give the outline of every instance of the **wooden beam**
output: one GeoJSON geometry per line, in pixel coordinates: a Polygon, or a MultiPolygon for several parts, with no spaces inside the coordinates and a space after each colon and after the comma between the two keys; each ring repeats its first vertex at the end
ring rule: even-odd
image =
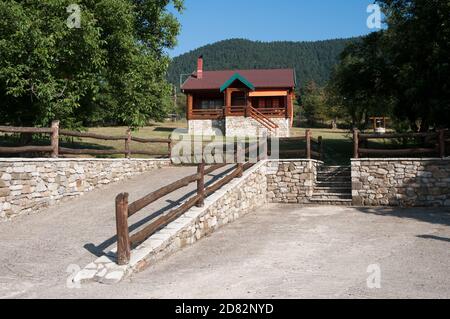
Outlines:
{"type": "Polygon", "coordinates": [[[288,96],[288,91],[252,91],[254,92],[249,92],[249,96],[252,97],[281,97],[288,96]]]}

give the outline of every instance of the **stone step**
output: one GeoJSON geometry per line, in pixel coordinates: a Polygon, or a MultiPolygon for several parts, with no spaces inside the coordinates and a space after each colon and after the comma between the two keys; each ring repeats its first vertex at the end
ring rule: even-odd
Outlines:
{"type": "Polygon", "coordinates": [[[351,171],[351,167],[325,167],[321,166],[323,167],[319,167],[318,171],[325,172],[342,172],[351,171]]]}
{"type": "Polygon", "coordinates": [[[313,197],[312,195],[311,199],[316,200],[324,200],[328,201],[333,200],[352,200],[352,195],[350,194],[332,193],[330,194],[313,194],[313,197]]]}
{"type": "Polygon", "coordinates": [[[340,199],[328,200],[322,199],[312,198],[309,200],[310,204],[325,206],[323,205],[336,206],[351,206],[352,204],[352,199],[340,199]]]}
{"type": "Polygon", "coordinates": [[[318,192],[326,192],[333,191],[331,192],[340,191],[341,193],[345,193],[350,192],[352,191],[350,183],[349,185],[343,186],[325,187],[327,186],[318,186],[314,187],[314,190],[318,192]]]}
{"type": "Polygon", "coordinates": [[[351,182],[351,178],[349,177],[317,177],[317,181],[322,182],[351,182]]]}
{"type": "Polygon", "coordinates": [[[313,194],[316,195],[320,195],[325,194],[323,195],[342,194],[351,195],[352,193],[351,189],[347,188],[315,188],[313,194]]]}
{"type": "Polygon", "coordinates": [[[351,188],[352,186],[352,184],[350,180],[346,181],[317,181],[316,183],[316,187],[342,187],[351,188]]]}

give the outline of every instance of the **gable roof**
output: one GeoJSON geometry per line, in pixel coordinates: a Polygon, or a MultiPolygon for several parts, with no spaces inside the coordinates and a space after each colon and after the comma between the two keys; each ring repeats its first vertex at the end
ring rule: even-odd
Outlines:
{"type": "Polygon", "coordinates": [[[232,77],[223,84],[220,88],[220,92],[222,92],[226,90],[229,87],[236,81],[239,81],[246,86],[251,90],[255,90],[255,89],[254,85],[245,78],[238,73],[235,73],[232,77]]]}
{"type": "Polygon", "coordinates": [[[249,82],[255,89],[260,88],[292,88],[296,86],[295,75],[293,69],[262,69],[258,70],[236,70],[214,71],[203,71],[203,79],[198,79],[194,72],[185,82],[182,86],[182,90],[220,90],[236,73],[249,82]]]}

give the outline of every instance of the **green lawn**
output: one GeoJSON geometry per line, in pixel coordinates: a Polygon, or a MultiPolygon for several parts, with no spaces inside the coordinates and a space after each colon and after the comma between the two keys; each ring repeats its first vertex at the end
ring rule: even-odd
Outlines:
{"type": "MultiPolygon", "coordinates": [[[[324,160],[327,164],[332,165],[349,165],[351,159],[353,155],[353,133],[347,130],[316,129],[311,129],[313,138],[317,138],[322,135],[324,146],[324,160]]],[[[306,128],[294,128],[290,131],[292,136],[305,136],[306,128]]]]}
{"type": "MultiPolygon", "coordinates": [[[[313,137],[317,138],[322,135],[324,141],[325,161],[330,164],[348,164],[352,154],[352,147],[351,132],[342,130],[316,129],[312,129],[313,137]]],[[[179,128],[181,136],[187,133],[187,125],[186,121],[173,122],[157,123],[139,129],[133,132],[133,136],[145,138],[169,138],[175,130],[179,128]]],[[[77,138],[70,138],[65,140],[61,140],[61,146],[65,147],[74,148],[114,149],[120,150],[124,150],[124,141],[108,141],[86,138],[79,139],[77,138]]],[[[132,150],[144,150],[162,154],[166,154],[168,150],[167,144],[147,144],[132,142],[131,147],[132,150]]],[[[100,127],[88,129],[88,132],[106,135],[124,135],[127,129],[126,127],[100,127]]],[[[305,149],[304,142],[297,144],[282,144],[280,147],[290,149],[305,149]]],[[[2,138],[0,134],[0,145],[7,146],[13,146],[18,141],[2,138]]],[[[292,136],[305,136],[305,128],[292,128],[292,136]]],[[[33,144],[38,145],[48,145],[50,140],[46,137],[41,140],[34,141],[33,144]]],[[[114,157],[122,157],[120,154],[114,157]]]]}

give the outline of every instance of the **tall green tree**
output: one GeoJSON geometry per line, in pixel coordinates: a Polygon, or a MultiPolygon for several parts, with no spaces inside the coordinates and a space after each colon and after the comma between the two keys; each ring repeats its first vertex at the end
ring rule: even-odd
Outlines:
{"type": "Polygon", "coordinates": [[[354,127],[362,127],[367,125],[368,117],[386,115],[390,114],[391,103],[389,95],[387,91],[391,84],[390,76],[391,72],[386,60],[383,50],[382,42],[383,32],[379,32],[368,35],[359,42],[348,46],[341,55],[341,62],[335,69],[332,75],[330,83],[328,87],[329,101],[336,105],[341,105],[346,112],[351,117],[351,122],[354,127]]]}
{"type": "Polygon", "coordinates": [[[65,126],[74,127],[105,119],[132,126],[142,126],[150,119],[162,119],[170,102],[171,88],[165,79],[170,60],[164,50],[175,46],[180,24],[168,10],[170,5],[180,12],[183,8],[183,0],[45,0],[31,0],[25,1],[3,0],[0,5],[0,122],[22,125],[48,125],[54,119],[60,119],[65,126]],[[69,27],[67,23],[70,13],[66,9],[75,2],[80,8],[80,27],[69,27]]]}
{"type": "Polygon", "coordinates": [[[378,0],[386,16],[388,28],[384,34],[384,49],[387,60],[392,69],[391,74],[392,82],[390,93],[395,99],[395,113],[399,119],[408,119],[415,130],[415,122],[422,121],[421,129],[426,130],[431,126],[449,127],[450,120],[450,1],[446,0],[378,0]]]}
{"type": "Polygon", "coordinates": [[[332,77],[330,85],[335,96],[351,116],[354,125],[359,125],[369,113],[375,115],[393,113],[399,122],[408,121],[413,130],[428,130],[430,126],[439,127],[448,127],[450,122],[450,1],[434,0],[377,0],[385,13],[387,29],[367,36],[361,42],[349,46],[341,56],[341,60],[332,77]],[[420,129],[416,123],[421,123],[420,129]]]}

